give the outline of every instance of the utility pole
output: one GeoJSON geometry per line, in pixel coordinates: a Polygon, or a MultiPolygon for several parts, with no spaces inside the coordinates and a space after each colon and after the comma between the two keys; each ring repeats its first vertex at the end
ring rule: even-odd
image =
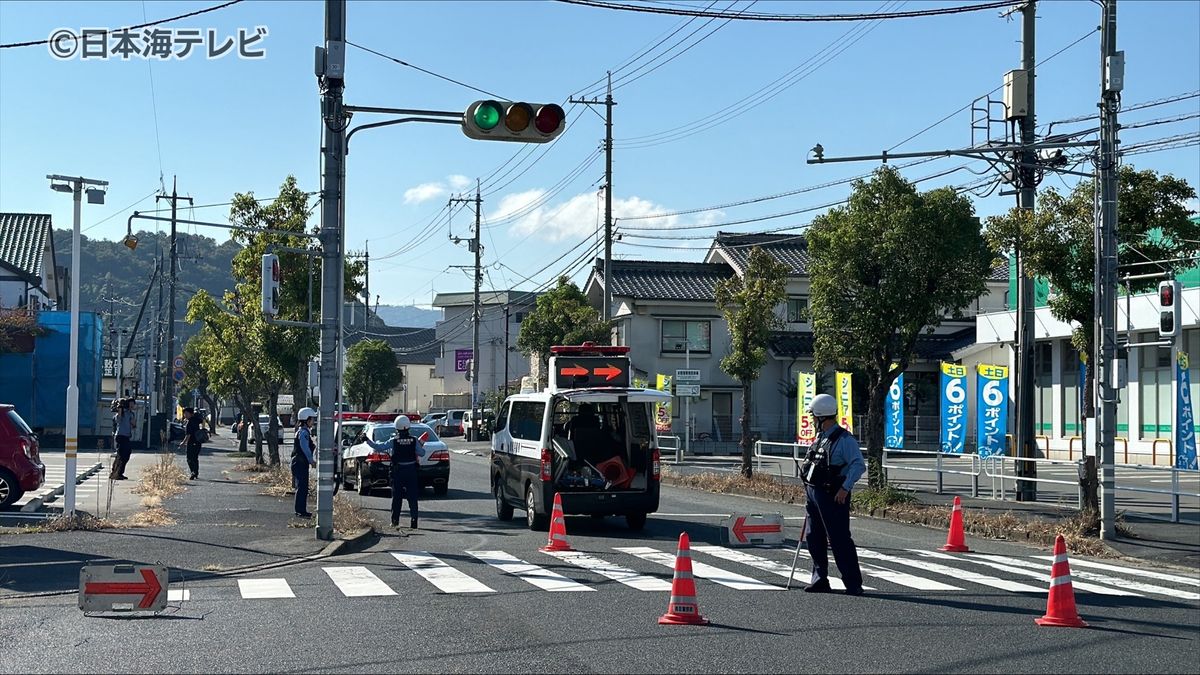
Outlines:
{"type": "Polygon", "coordinates": [[[605,213],[604,274],[603,278],[604,288],[601,317],[606,321],[612,319],[612,282],[612,249],[613,237],[612,198],[613,193],[612,182],[612,160],[613,154],[612,115],[615,104],[612,98],[612,86],[611,71],[607,78],[607,89],[604,101],[580,99],[570,99],[571,103],[605,106],[605,140],[604,144],[606,157],[605,182],[605,213]]]}
{"type": "MultiPolygon", "coordinates": [[[[170,265],[169,284],[167,348],[168,359],[172,361],[177,356],[175,338],[177,282],[177,205],[179,200],[183,199],[192,204],[192,197],[179,197],[177,193],[177,177],[173,177],[173,188],[171,196],[161,195],[156,196],[156,201],[167,200],[171,201],[171,222],[169,252],[169,261],[170,265]]],[[[174,418],[176,395],[174,377],[168,376],[165,382],[165,404],[169,412],[168,420],[174,418]]]]}
{"type": "Polygon", "coordinates": [[[325,45],[318,52],[318,76],[322,95],[321,108],[323,159],[320,241],[322,263],[320,329],[320,395],[317,514],[317,539],[331,540],[333,536],[333,468],[338,446],[334,431],[334,418],[340,398],[338,390],[339,334],[341,329],[342,299],[340,288],[344,275],[344,257],[341,227],[343,188],[342,180],[345,155],[345,132],[349,122],[343,109],[346,0],[325,0],[325,45]]]}
{"type": "MultiPolygon", "coordinates": [[[[1017,256],[1018,306],[1017,319],[1018,336],[1016,446],[1017,457],[1016,472],[1018,477],[1037,479],[1036,462],[1020,461],[1021,458],[1036,458],[1036,439],[1034,431],[1034,392],[1035,316],[1033,279],[1029,273],[1027,255],[1018,247],[1017,256]]],[[[1022,67],[1027,81],[1026,113],[1020,120],[1020,146],[1019,159],[1015,171],[1018,178],[1018,207],[1032,220],[1035,205],[1037,152],[1034,146],[1036,142],[1035,111],[1035,0],[1030,0],[1022,6],[1022,67]]],[[[1015,498],[1019,501],[1037,501],[1037,484],[1032,480],[1018,480],[1015,498]]]]}
{"type": "MultiPolygon", "coordinates": [[[[1116,234],[1118,211],[1117,137],[1119,128],[1117,119],[1124,74],[1124,53],[1116,51],[1116,0],[1102,0],[1101,46],[1100,161],[1098,165],[1100,200],[1095,240],[1095,312],[1097,319],[1095,338],[1098,354],[1096,376],[1098,457],[1100,466],[1101,538],[1107,540],[1116,539],[1114,474],[1117,396],[1116,384],[1117,354],[1116,312],[1118,248],[1116,234]]],[[[1089,478],[1094,475],[1095,457],[1089,457],[1089,478]]]]}
{"type": "MultiPolygon", "coordinates": [[[[481,257],[482,252],[481,237],[481,201],[480,182],[477,178],[477,189],[474,199],[462,197],[451,197],[448,204],[475,202],[475,226],[473,236],[469,243],[469,247],[475,254],[473,269],[472,339],[471,374],[471,400],[472,422],[471,428],[463,430],[469,440],[476,440],[475,426],[478,420],[479,408],[479,377],[480,331],[481,310],[480,303],[480,285],[482,280],[481,257]]],[[[456,238],[451,238],[457,244],[460,240],[456,238]]]]}
{"type": "Polygon", "coordinates": [[[364,243],[364,265],[365,269],[364,288],[364,327],[370,327],[370,308],[369,263],[369,240],[364,243]]]}
{"type": "MultiPolygon", "coordinates": [[[[507,399],[509,392],[509,346],[510,332],[509,327],[510,311],[509,304],[506,302],[504,309],[504,398],[507,399]]],[[[499,415],[499,409],[495,413],[499,415]]]]}

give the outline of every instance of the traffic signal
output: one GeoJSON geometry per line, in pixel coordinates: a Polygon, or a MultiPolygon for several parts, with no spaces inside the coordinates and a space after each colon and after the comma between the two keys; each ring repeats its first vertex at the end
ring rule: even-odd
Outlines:
{"type": "Polygon", "coordinates": [[[262,257],[261,276],[261,310],[264,315],[273,317],[277,315],[279,310],[279,301],[281,274],[279,259],[277,255],[265,253],[262,257]]]}
{"type": "Polygon", "coordinates": [[[1175,280],[1166,280],[1159,283],[1158,290],[1160,313],[1159,338],[1174,338],[1179,334],[1181,322],[1181,312],[1180,283],[1175,280]]]}
{"type": "Polygon", "coordinates": [[[480,140],[496,140],[537,143],[546,143],[558,137],[565,128],[566,114],[558,104],[534,104],[522,102],[500,102],[493,99],[473,102],[463,114],[462,127],[464,134],[470,138],[480,140]]]}

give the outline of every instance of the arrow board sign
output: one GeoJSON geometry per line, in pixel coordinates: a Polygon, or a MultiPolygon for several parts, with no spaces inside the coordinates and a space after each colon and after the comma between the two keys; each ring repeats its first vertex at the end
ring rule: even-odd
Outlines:
{"type": "Polygon", "coordinates": [[[777,545],[783,543],[783,516],[779,513],[771,514],[734,514],[727,518],[725,523],[728,543],[735,546],[764,545],[777,545]]]}
{"type": "Polygon", "coordinates": [[[89,565],[81,568],[78,599],[80,609],[87,612],[122,611],[157,612],[166,608],[168,579],[166,567],[143,565],[89,565]]]}

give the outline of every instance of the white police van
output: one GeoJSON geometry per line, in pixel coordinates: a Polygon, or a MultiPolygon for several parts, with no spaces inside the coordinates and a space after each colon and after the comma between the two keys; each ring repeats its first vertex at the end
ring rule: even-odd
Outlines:
{"type": "Polygon", "coordinates": [[[556,493],[561,495],[564,514],[624,515],[631,530],[643,529],[648,515],[658,509],[660,490],[660,451],[654,423],[653,405],[670,400],[669,392],[630,387],[629,347],[597,346],[588,342],[580,346],[554,346],[549,364],[551,385],[544,391],[508,396],[496,417],[491,456],[491,485],[499,520],[511,520],[515,508],[524,508],[529,529],[546,529],[556,493]]]}

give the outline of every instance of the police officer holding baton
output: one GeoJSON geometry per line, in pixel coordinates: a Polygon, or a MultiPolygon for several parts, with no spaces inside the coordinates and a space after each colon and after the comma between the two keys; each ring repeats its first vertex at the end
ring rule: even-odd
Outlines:
{"type": "Polygon", "coordinates": [[[850,494],[855,483],[865,471],[865,464],[858,442],[852,434],[836,423],[837,403],[829,394],[819,394],[811,401],[808,412],[812,415],[818,429],[817,439],[809,449],[801,469],[807,496],[804,538],[813,563],[811,579],[804,592],[820,593],[832,591],[828,577],[828,548],[832,550],[847,595],[863,595],[862,578],[856,548],[849,529],[850,494]]]}

